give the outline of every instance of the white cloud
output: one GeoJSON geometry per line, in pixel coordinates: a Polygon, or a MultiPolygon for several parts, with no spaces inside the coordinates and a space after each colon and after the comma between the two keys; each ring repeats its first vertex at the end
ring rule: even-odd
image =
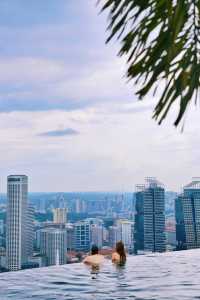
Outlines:
{"type": "Polygon", "coordinates": [[[72,190],[134,190],[134,184],[142,182],[145,176],[157,176],[168,188],[177,190],[193,176],[198,176],[198,167],[199,153],[198,148],[199,140],[195,133],[198,122],[198,114],[192,113],[193,124],[188,122],[184,134],[165,123],[161,128],[151,118],[151,111],[147,110],[143,112],[129,114],[115,110],[107,110],[105,115],[101,108],[89,108],[70,112],[59,111],[45,112],[15,112],[7,114],[1,114],[0,121],[0,131],[1,141],[0,153],[1,175],[4,176],[3,187],[5,191],[5,177],[8,173],[19,172],[27,173],[30,177],[30,188],[35,191],[72,190]],[[53,131],[59,128],[73,128],[81,134],[65,137],[52,137],[48,139],[37,136],[42,132],[53,131]]]}
{"type": "Polygon", "coordinates": [[[27,57],[20,57],[16,58],[0,58],[0,84],[8,83],[12,86],[13,84],[26,86],[26,84],[36,85],[36,84],[40,86],[42,82],[43,83],[60,80],[67,74],[67,66],[63,63],[58,61],[41,58],[27,57]]]}

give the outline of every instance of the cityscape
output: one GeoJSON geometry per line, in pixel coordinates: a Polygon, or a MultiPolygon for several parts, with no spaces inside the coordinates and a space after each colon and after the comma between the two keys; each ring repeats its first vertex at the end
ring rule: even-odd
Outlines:
{"type": "Polygon", "coordinates": [[[0,0],[0,7],[0,187],[0,300],[181,300],[200,299],[200,267],[198,263],[200,254],[200,202],[199,147],[200,43],[200,1],[177,1],[157,0],[145,1],[123,0],[0,0]]]}
{"type": "Polygon", "coordinates": [[[135,191],[131,193],[108,193],[104,192],[78,193],[28,193],[28,189],[31,184],[30,178],[25,175],[9,175],[7,179],[7,195],[1,193],[0,204],[0,268],[1,272],[66,264],[81,262],[90,250],[92,245],[97,245],[102,254],[109,257],[115,247],[117,241],[123,241],[126,251],[130,255],[142,255],[153,252],[177,251],[196,248],[200,247],[200,209],[199,205],[200,189],[200,178],[193,178],[191,182],[184,186],[182,193],[178,194],[174,192],[165,191],[164,184],[153,177],[146,177],[144,184],[135,184],[135,191]]]}

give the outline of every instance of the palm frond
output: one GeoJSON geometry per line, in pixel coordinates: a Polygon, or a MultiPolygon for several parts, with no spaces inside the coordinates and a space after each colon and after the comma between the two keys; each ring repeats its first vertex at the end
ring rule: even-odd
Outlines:
{"type": "Polygon", "coordinates": [[[174,123],[176,127],[181,121],[190,101],[197,102],[200,83],[200,37],[199,33],[200,29],[200,0],[126,0],[102,0],[104,3],[102,10],[109,10],[110,14],[109,24],[108,28],[110,32],[107,42],[116,37],[120,40],[122,45],[118,55],[127,55],[127,65],[128,63],[127,77],[134,80],[137,88],[137,95],[140,100],[149,94],[152,90],[156,91],[158,87],[162,92],[154,111],[153,117],[161,124],[167,115],[170,109],[175,102],[179,101],[179,111],[176,119],[174,123]]]}

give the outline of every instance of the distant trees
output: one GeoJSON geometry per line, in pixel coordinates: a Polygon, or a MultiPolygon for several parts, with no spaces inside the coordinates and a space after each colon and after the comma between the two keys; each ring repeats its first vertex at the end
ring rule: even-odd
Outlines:
{"type": "Polygon", "coordinates": [[[102,10],[109,10],[110,14],[110,20],[109,25],[110,35],[107,41],[108,42],[114,37],[118,38],[122,44],[119,55],[127,55],[128,70],[126,75],[130,79],[134,79],[137,89],[136,93],[139,99],[142,99],[152,91],[154,96],[159,88],[159,99],[154,111],[153,117],[157,120],[160,125],[175,102],[179,102],[179,111],[174,124],[176,126],[180,123],[189,104],[193,102],[196,104],[199,98],[200,74],[200,0],[112,0],[102,0],[99,2],[104,3],[102,10]]]}

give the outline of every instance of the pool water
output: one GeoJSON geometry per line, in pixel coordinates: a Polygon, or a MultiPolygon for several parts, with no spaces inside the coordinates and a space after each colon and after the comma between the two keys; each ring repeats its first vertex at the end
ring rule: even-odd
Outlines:
{"type": "Polygon", "coordinates": [[[96,300],[100,299],[109,300],[135,299],[140,300],[144,299],[148,300],[153,299],[159,300],[166,299],[200,299],[200,250],[189,250],[191,251],[172,252],[161,254],[154,254],[142,256],[129,256],[125,267],[114,267],[110,261],[106,261],[99,274],[91,274],[90,269],[82,264],[74,264],[14,272],[4,273],[0,273],[0,300],[5,300],[9,299],[20,300],[32,299],[39,300],[91,300],[96,300]]]}

